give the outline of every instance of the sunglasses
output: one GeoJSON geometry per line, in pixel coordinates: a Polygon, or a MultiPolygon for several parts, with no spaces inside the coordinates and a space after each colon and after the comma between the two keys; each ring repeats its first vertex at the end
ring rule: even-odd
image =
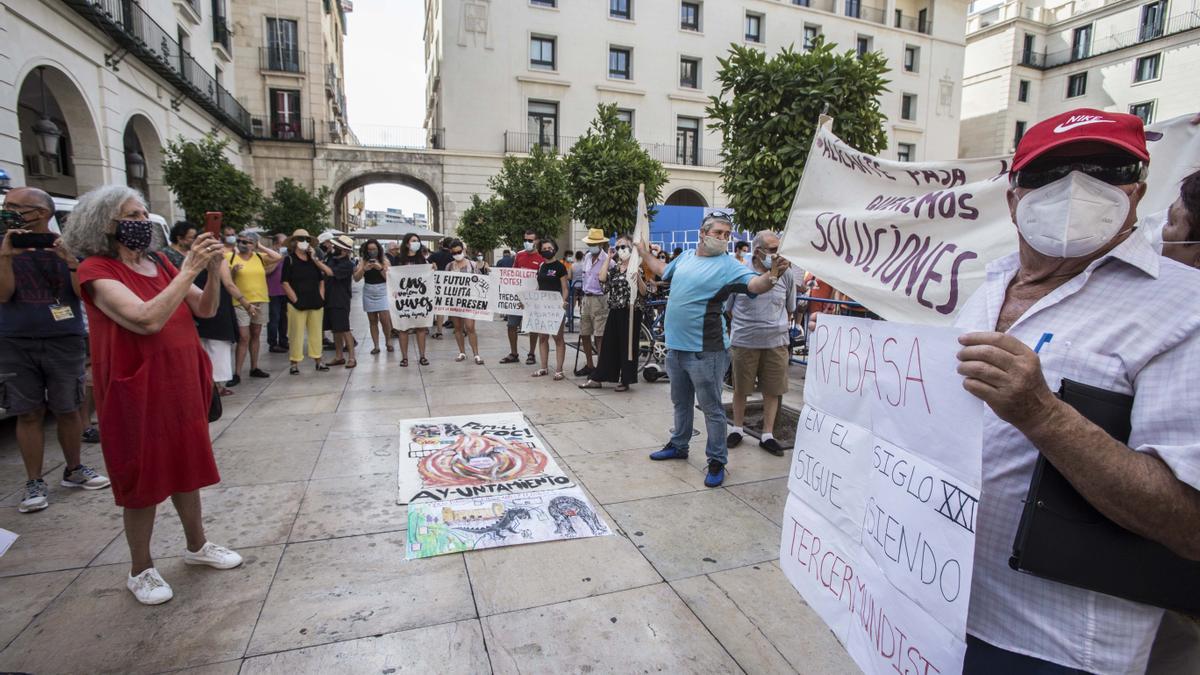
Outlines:
{"type": "Polygon", "coordinates": [[[1015,181],[1018,188],[1033,189],[1042,187],[1068,176],[1071,172],[1078,171],[1113,186],[1129,185],[1144,180],[1147,168],[1140,162],[1129,163],[1126,161],[1119,164],[1100,161],[1088,161],[1057,165],[1039,169],[1023,169],[1017,172],[1015,181]]]}
{"type": "Polygon", "coordinates": [[[237,240],[236,244],[241,245],[252,245],[252,241],[242,240],[237,240]]]}
{"type": "Polygon", "coordinates": [[[618,245],[615,247],[617,251],[624,250],[630,250],[630,246],[621,244],[623,245],[618,245]]]}

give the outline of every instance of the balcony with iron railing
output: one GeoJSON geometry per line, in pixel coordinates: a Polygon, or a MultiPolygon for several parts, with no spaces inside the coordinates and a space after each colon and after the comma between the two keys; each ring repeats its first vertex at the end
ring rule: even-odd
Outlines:
{"type": "MultiPolygon", "coordinates": [[[[653,158],[664,164],[684,166],[720,167],[719,151],[715,149],[692,149],[688,151],[674,143],[655,143],[638,141],[639,145],[653,158]]],[[[542,134],[525,132],[505,131],[504,136],[505,153],[529,154],[535,146],[540,146],[545,150],[554,150],[559,154],[568,154],[580,137],[576,136],[561,136],[553,137],[542,134]]]]}
{"type": "Polygon", "coordinates": [[[1166,21],[1156,24],[1146,24],[1136,28],[1102,37],[1093,38],[1089,49],[1078,49],[1068,48],[1052,52],[1024,51],[1019,56],[1019,64],[1040,69],[1048,69],[1092,58],[1168,36],[1200,28],[1200,12],[1188,12],[1169,17],[1166,21]]]}
{"type": "Polygon", "coordinates": [[[66,4],[114,40],[119,46],[151,68],[162,77],[244,139],[251,137],[250,116],[244,107],[209,73],[165,30],[139,5],[131,0],[63,0],[66,4]]]}
{"type": "Polygon", "coordinates": [[[932,22],[927,19],[923,19],[919,16],[915,17],[902,15],[895,16],[894,27],[927,35],[931,33],[932,29],[932,22]]]}
{"type": "Polygon", "coordinates": [[[326,92],[331,96],[335,95],[339,88],[339,84],[340,76],[336,64],[327,62],[325,84],[326,92]]]}
{"type": "Polygon", "coordinates": [[[228,25],[226,16],[223,13],[224,9],[220,0],[213,0],[212,7],[213,42],[222,46],[227,54],[232,55],[231,40],[231,32],[228,25]]]}
{"type": "Polygon", "coordinates": [[[357,140],[356,144],[366,147],[398,149],[444,149],[444,129],[436,128],[431,129],[427,128],[398,127],[379,125],[361,125],[356,124],[353,128],[353,135],[357,140]]]}
{"type": "Polygon", "coordinates": [[[852,18],[856,18],[867,21],[883,25],[887,25],[885,9],[862,4],[855,2],[845,2],[845,15],[852,18]]]}
{"type": "Polygon", "coordinates": [[[305,66],[306,56],[305,52],[289,47],[269,46],[260,48],[260,67],[262,71],[293,73],[305,73],[305,66]]]}
{"type": "Polygon", "coordinates": [[[287,115],[275,114],[264,118],[254,117],[251,123],[252,137],[257,140],[267,140],[311,143],[316,140],[316,126],[312,118],[302,118],[297,115],[287,115]]]}

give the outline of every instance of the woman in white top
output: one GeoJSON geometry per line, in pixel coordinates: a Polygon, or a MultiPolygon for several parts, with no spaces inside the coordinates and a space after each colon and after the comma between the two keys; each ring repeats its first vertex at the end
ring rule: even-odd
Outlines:
{"type": "MultiPolygon", "coordinates": [[[[475,328],[475,320],[458,317],[451,317],[456,342],[459,349],[459,353],[455,360],[459,362],[466,360],[464,339],[470,343],[476,365],[483,365],[485,360],[479,355],[477,335],[475,328]]],[[[488,273],[487,264],[466,259],[464,243],[458,239],[452,239],[449,248],[453,261],[447,266],[446,271],[465,273],[488,273]]]]}

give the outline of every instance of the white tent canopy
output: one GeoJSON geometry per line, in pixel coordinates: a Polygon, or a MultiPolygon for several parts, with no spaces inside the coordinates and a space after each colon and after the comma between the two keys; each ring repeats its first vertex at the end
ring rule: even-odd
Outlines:
{"type": "Polygon", "coordinates": [[[445,236],[420,225],[414,225],[394,223],[384,223],[371,227],[347,233],[353,238],[362,239],[399,240],[410,232],[416,234],[421,240],[434,240],[445,236]]]}

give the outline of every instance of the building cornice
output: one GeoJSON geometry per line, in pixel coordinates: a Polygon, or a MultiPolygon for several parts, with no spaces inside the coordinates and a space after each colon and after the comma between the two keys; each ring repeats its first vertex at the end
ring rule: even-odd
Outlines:
{"type": "Polygon", "coordinates": [[[520,82],[534,84],[546,85],[566,88],[570,87],[570,83],[565,81],[547,78],[524,75],[517,75],[516,80],[520,82]]]}

